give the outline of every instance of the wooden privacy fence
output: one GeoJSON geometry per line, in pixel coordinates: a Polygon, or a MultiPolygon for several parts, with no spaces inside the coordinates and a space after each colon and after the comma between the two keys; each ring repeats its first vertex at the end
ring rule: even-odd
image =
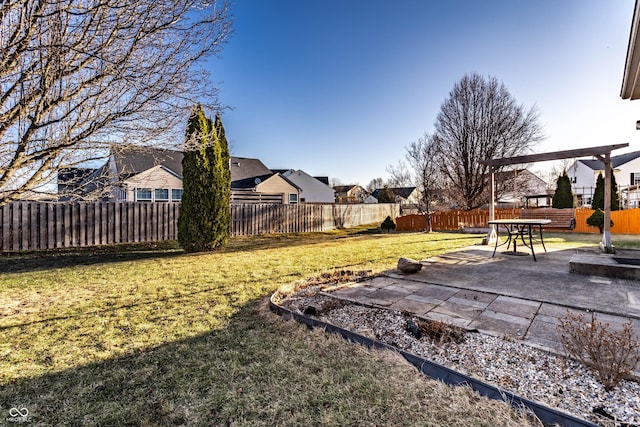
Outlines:
{"type": "MultiPolygon", "coordinates": [[[[614,211],[611,212],[611,220],[614,224],[611,228],[611,234],[640,234],[640,208],[636,208],[634,209],[629,209],[614,211]]],[[[587,208],[580,208],[575,210],[576,228],[575,226],[574,232],[588,233],[599,233],[598,227],[591,227],[586,224],[586,220],[594,211],[587,208]]]]}
{"type": "MultiPolygon", "coordinates": [[[[489,218],[489,210],[484,210],[476,209],[471,211],[457,210],[443,211],[432,214],[431,218],[433,230],[459,230],[465,228],[486,228],[489,218]]],[[[425,215],[409,215],[397,218],[396,223],[396,229],[399,231],[424,231],[428,227],[425,215]]],[[[496,219],[505,219],[519,217],[520,213],[518,209],[496,209],[495,212],[496,219]]]]}
{"type": "Polygon", "coordinates": [[[399,204],[299,204],[289,205],[267,204],[254,204],[232,205],[232,236],[277,233],[306,232],[314,232],[353,227],[366,224],[381,223],[388,215],[395,219],[400,213],[399,204]]]}
{"type": "MultiPolygon", "coordinates": [[[[488,210],[481,210],[463,211],[454,210],[434,213],[432,217],[432,229],[437,230],[459,230],[463,228],[488,228],[488,210]]],[[[615,225],[611,228],[611,234],[640,234],[640,209],[627,209],[611,212],[611,219],[615,225]]],[[[422,215],[410,215],[396,218],[397,231],[421,231],[426,230],[426,217],[422,215]]],[[[570,231],[580,233],[599,233],[599,229],[587,225],[586,220],[594,211],[587,208],[577,208],[573,211],[576,222],[576,228],[570,231]]],[[[496,219],[520,218],[521,209],[496,209],[496,219]]]]}
{"type": "Polygon", "coordinates": [[[177,238],[177,221],[179,210],[179,203],[113,202],[75,203],[14,202],[0,207],[1,220],[0,251],[17,251],[80,247],[120,243],[125,243],[172,240],[177,238]]]}
{"type": "MultiPolygon", "coordinates": [[[[23,251],[81,247],[109,244],[177,240],[177,224],[180,203],[122,202],[66,203],[28,202],[15,202],[0,207],[0,251],[23,251]]],[[[231,206],[232,221],[231,232],[233,236],[279,233],[324,231],[380,222],[387,216],[394,218],[399,215],[399,204],[324,205],[308,204],[281,205],[275,204],[239,204],[231,206]]]]}

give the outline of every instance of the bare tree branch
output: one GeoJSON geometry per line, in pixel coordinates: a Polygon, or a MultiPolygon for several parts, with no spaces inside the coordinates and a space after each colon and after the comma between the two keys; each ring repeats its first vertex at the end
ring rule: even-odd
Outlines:
{"type": "Polygon", "coordinates": [[[413,185],[413,181],[410,170],[405,162],[400,159],[395,166],[390,164],[386,166],[386,170],[390,176],[386,184],[390,187],[405,187],[413,185]]]}
{"type": "Polygon", "coordinates": [[[421,195],[421,203],[420,210],[428,215],[436,210],[439,204],[442,205],[443,199],[443,179],[438,162],[438,158],[436,154],[436,145],[432,136],[425,133],[423,137],[412,143],[407,147],[406,159],[413,170],[415,175],[415,182],[421,195]]]}
{"type": "Polygon", "coordinates": [[[186,0],[10,0],[2,3],[0,12],[0,204],[14,199],[55,179],[57,170],[106,156],[108,148],[115,145],[140,144],[179,144],[182,140],[183,127],[192,106],[198,102],[210,107],[217,106],[216,89],[209,84],[208,76],[201,66],[204,60],[219,53],[229,34],[231,19],[225,1],[186,0]]]}
{"type": "Polygon", "coordinates": [[[496,78],[485,79],[477,74],[471,74],[464,77],[456,84],[443,104],[435,124],[434,142],[437,147],[436,154],[439,158],[440,170],[446,180],[454,202],[465,209],[472,209],[480,206],[488,201],[488,166],[481,164],[481,160],[500,157],[506,157],[524,154],[536,143],[543,139],[537,111],[533,108],[527,111],[515,101],[503,84],[499,84],[496,78]]]}

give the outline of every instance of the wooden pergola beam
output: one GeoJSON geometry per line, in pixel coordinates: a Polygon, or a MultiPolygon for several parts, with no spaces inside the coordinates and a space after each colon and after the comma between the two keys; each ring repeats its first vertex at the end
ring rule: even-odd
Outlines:
{"type": "MultiPolygon", "coordinates": [[[[621,148],[628,147],[628,143],[619,144],[545,153],[484,160],[479,162],[490,167],[490,196],[489,219],[490,221],[495,219],[495,171],[498,167],[516,164],[530,163],[580,157],[592,156],[602,161],[604,165],[605,173],[604,185],[605,189],[603,242],[602,243],[603,249],[609,253],[613,251],[612,243],[610,233],[610,218],[611,206],[610,199],[611,165],[610,161],[611,151],[621,148]]],[[[495,236],[494,228],[492,226],[485,241],[489,243],[495,236]]]]}
{"type": "Polygon", "coordinates": [[[558,160],[572,158],[591,156],[601,156],[612,153],[611,151],[621,148],[628,147],[628,143],[619,144],[586,148],[545,153],[527,155],[495,159],[489,159],[480,161],[480,163],[495,167],[517,164],[532,163],[536,162],[558,160]]]}

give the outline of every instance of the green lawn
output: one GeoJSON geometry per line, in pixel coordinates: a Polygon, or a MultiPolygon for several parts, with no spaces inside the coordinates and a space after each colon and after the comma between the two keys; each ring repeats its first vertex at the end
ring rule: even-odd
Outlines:
{"type": "MultiPolygon", "coordinates": [[[[392,353],[373,351],[278,318],[266,309],[266,298],[280,286],[339,269],[381,271],[394,268],[400,255],[420,259],[480,242],[482,236],[447,233],[383,233],[361,228],[325,233],[233,239],[224,251],[201,254],[184,254],[174,243],[146,246],[125,246],[74,252],[2,256],[0,272],[0,424],[5,421],[11,407],[27,407],[31,425],[437,425],[525,425],[529,421],[502,404],[484,399],[464,388],[453,388],[425,379],[392,353]]],[[[548,237],[559,242],[571,235],[557,235],[548,237]]]]}

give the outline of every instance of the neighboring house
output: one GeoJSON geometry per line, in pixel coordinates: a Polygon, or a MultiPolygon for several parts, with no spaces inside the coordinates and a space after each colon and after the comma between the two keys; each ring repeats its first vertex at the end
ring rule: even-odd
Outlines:
{"type": "Polygon", "coordinates": [[[505,208],[538,207],[547,207],[551,205],[551,200],[554,192],[545,181],[527,169],[513,169],[499,172],[495,174],[495,181],[497,201],[496,207],[505,208]]]}
{"type": "Polygon", "coordinates": [[[335,199],[335,194],[333,189],[328,184],[328,177],[314,177],[301,170],[295,170],[291,169],[289,170],[278,171],[274,170],[273,172],[278,173],[283,177],[292,183],[300,189],[300,202],[305,203],[334,203],[335,199]]]}
{"type": "Polygon", "coordinates": [[[335,203],[364,203],[364,201],[368,195],[367,191],[362,187],[358,185],[343,185],[339,186],[334,186],[333,188],[335,192],[335,203]]]}
{"type": "MultiPolygon", "coordinates": [[[[621,198],[621,206],[625,208],[640,208],[640,151],[636,151],[615,156],[611,156],[611,163],[621,198]]],[[[604,165],[600,160],[590,159],[577,159],[568,170],[567,173],[572,183],[572,192],[577,196],[578,202],[578,206],[590,207],[597,177],[600,172],[604,175],[604,165]]]]}
{"type": "MultiPolygon", "coordinates": [[[[389,187],[388,189],[393,193],[395,202],[400,204],[400,208],[401,214],[416,214],[420,212],[421,200],[421,195],[419,190],[415,187],[389,187]]],[[[380,192],[384,190],[380,188],[374,190],[369,197],[365,199],[365,203],[378,203],[380,192]],[[371,201],[375,199],[375,202],[371,201]]]]}
{"type": "Polygon", "coordinates": [[[144,147],[118,147],[113,149],[106,166],[108,168],[112,183],[111,188],[112,199],[120,201],[158,202],[177,202],[181,200],[183,191],[182,180],[182,152],[173,150],[144,147]]]}
{"type": "Polygon", "coordinates": [[[266,167],[260,160],[248,158],[232,157],[230,162],[231,176],[232,203],[271,203],[292,204],[299,203],[300,199],[300,188],[279,173],[275,173],[266,167]]]}
{"type": "Polygon", "coordinates": [[[363,201],[363,203],[368,204],[373,204],[378,203],[378,198],[374,196],[371,194],[369,194],[363,201]]]}
{"type": "MultiPolygon", "coordinates": [[[[177,202],[181,200],[183,192],[182,179],[182,163],[183,153],[179,151],[145,147],[120,147],[113,150],[106,164],[102,167],[93,171],[68,169],[58,177],[59,189],[69,192],[74,187],[79,198],[95,187],[94,181],[102,186],[102,199],[121,201],[170,202],[177,202]],[[85,179],[77,178],[84,175],[85,179]]],[[[232,203],[277,203],[281,204],[298,203],[300,189],[280,175],[272,173],[259,159],[232,157],[230,162],[232,203]]]]}
{"type": "MultiPolygon", "coordinates": [[[[395,202],[404,205],[418,205],[420,202],[420,193],[416,187],[389,187],[389,190],[394,194],[395,202]]],[[[370,195],[377,200],[379,199],[379,193],[384,189],[376,189],[370,195]]]]}

